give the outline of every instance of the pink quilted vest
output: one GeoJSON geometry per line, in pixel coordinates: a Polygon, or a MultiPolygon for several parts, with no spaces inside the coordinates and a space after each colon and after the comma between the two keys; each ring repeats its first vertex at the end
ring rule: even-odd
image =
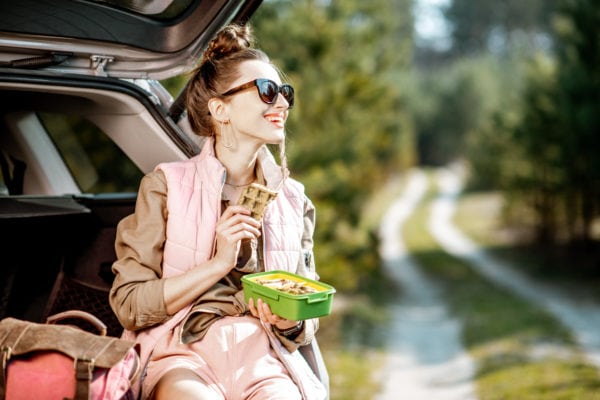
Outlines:
{"type": "MultiPolygon", "coordinates": [[[[165,173],[167,184],[167,204],[168,216],[163,261],[163,278],[180,274],[208,260],[213,255],[215,226],[221,212],[221,192],[226,170],[214,156],[213,139],[207,139],[200,154],[188,160],[160,164],[155,168],[165,173]]],[[[288,177],[276,198],[268,207],[263,218],[263,234],[265,266],[266,270],[280,269],[295,272],[303,261],[301,244],[304,225],[304,197],[303,186],[298,182],[288,177]]],[[[125,331],[123,337],[135,341],[141,344],[141,358],[144,366],[149,357],[151,350],[158,339],[168,331],[177,327],[191,309],[191,305],[179,311],[169,320],[161,325],[136,332],[125,331]]],[[[259,160],[266,179],[276,177],[281,171],[265,148],[259,156],[259,160]]]]}
{"type": "MultiPolygon", "coordinates": [[[[215,227],[221,212],[221,194],[225,170],[213,153],[213,142],[211,138],[205,144],[201,153],[194,158],[180,162],[161,164],[157,166],[166,176],[168,191],[167,203],[168,215],[163,266],[163,278],[176,275],[210,259],[213,252],[215,227]]],[[[301,242],[304,226],[304,197],[302,184],[287,178],[274,203],[269,205],[263,220],[263,229],[265,264],[266,270],[281,269],[296,272],[301,252],[301,242]]],[[[266,177],[280,172],[279,167],[275,165],[269,155],[262,154],[261,165],[266,177]]]]}

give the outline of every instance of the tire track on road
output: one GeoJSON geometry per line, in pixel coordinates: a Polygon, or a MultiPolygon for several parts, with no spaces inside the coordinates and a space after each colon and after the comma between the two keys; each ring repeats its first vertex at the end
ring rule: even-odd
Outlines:
{"type": "Polygon", "coordinates": [[[409,175],[405,191],[390,207],[383,218],[380,230],[381,247],[380,251],[386,272],[391,278],[402,287],[402,296],[389,307],[391,323],[386,333],[387,351],[387,358],[380,378],[384,388],[375,400],[395,400],[399,399],[420,400],[470,400],[475,399],[471,378],[474,371],[473,362],[462,346],[460,339],[461,322],[449,315],[443,299],[434,283],[425,277],[407,252],[401,236],[402,225],[412,213],[424,196],[429,184],[428,178],[422,171],[414,170],[409,175]]]}
{"type": "Polygon", "coordinates": [[[547,310],[573,332],[575,339],[581,347],[590,363],[600,369],[600,305],[587,300],[578,299],[563,292],[557,288],[542,284],[531,279],[508,264],[494,258],[479,247],[455,227],[452,221],[458,197],[462,189],[462,180],[460,174],[447,169],[438,171],[437,180],[439,195],[433,205],[429,228],[431,233],[445,251],[468,262],[480,275],[547,310]]]}

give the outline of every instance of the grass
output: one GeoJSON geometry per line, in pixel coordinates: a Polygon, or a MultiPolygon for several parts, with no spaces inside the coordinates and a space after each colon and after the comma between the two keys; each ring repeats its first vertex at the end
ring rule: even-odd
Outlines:
{"type": "MultiPolygon", "coordinates": [[[[576,244],[567,245],[558,243],[544,245],[532,243],[530,239],[530,234],[525,229],[507,225],[502,219],[503,207],[503,199],[500,193],[467,193],[462,196],[456,211],[455,220],[460,229],[474,239],[497,257],[511,262],[520,267],[521,271],[543,281],[561,286],[565,289],[571,289],[579,296],[585,294],[590,297],[596,299],[600,298],[600,243],[576,244]]],[[[521,210],[520,215],[527,220],[532,217],[524,216],[525,212],[521,210]]]]}
{"type": "Polygon", "coordinates": [[[339,400],[371,399],[379,390],[379,383],[372,372],[380,366],[385,358],[380,346],[366,343],[360,338],[356,338],[356,335],[370,335],[365,331],[376,326],[370,318],[375,318],[376,322],[380,317],[366,316],[364,311],[365,305],[365,299],[354,298],[350,300],[342,300],[345,304],[342,309],[335,311],[330,315],[321,319],[318,337],[319,343],[330,377],[330,400],[339,400]]]}
{"type": "Polygon", "coordinates": [[[479,394],[481,399],[497,400],[508,399],[530,400],[549,399],[557,399],[595,400],[600,399],[598,379],[594,371],[590,370],[588,365],[557,360],[551,362],[547,361],[532,363],[517,364],[499,369],[478,380],[479,394]]]}
{"type": "MultiPolygon", "coordinates": [[[[494,399],[600,399],[600,384],[598,371],[592,366],[585,363],[569,331],[543,310],[492,284],[475,273],[468,264],[443,252],[427,230],[427,220],[429,216],[429,202],[435,194],[430,192],[427,199],[405,225],[403,234],[409,249],[426,274],[443,288],[443,293],[452,312],[464,322],[462,337],[463,343],[479,367],[474,379],[478,397],[483,400],[494,399]]],[[[476,215],[470,214],[472,230],[492,229],[497,223],[497,215],[489,211],[493,204],[471,200],[471,206],[477,204],[481,212],[476,215]]],[[[474,238],[485,242],[485,234],[474,238]]],[[[461,212],[468,215],[466,206],[461,212]]]]}
{"type": "Polygon", "coordinates": [[[354,349],[356,350],[340,350],[333,352],[327,351],[324,355],[328,362],[328,367],[330,371],[335,371],[336,373],[330,375],[331,400],[346,400],[369,399],[373,398],[374,393],[378,393],[379,385],[373,376],[373,368],[381,364],[383,357],[380,352],[376,352],[354,349]]]}

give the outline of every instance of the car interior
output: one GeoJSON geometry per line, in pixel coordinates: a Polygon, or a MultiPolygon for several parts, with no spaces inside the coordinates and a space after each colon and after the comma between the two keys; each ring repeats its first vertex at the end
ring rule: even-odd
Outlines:
{"type": "MultiPolygon", "coordinates": [[[[1,314],[41,321],[50,314],[73,307],[78,300],[93,305],[93,296],[105,304],[106,293],[112,281],[110,266],[115,257],[113,248],[116,223],[133,211],[139,179],[159,162],[180,159],[196,152],[199,144],[163,115],[156,119],[156,113],[164,113],[161,107],[148,101],[150,97],[134,85],[116,84],[86,88],[79,81],[77,85],[58,82],[16,83],[1,81],[0,88],[0,227],[3,252],[3,261],[1,314]],[[167,135],[167,131],[184,145],[182,151],[167,135]],[[92,297],[86,299],[75,299],[83,295],[92,297]],[[85,291],[72,285],[79,285],[89,290],[85,291]]],[[[117,335],[120,329],[109,310],[102,303],[94,312],[109,323],[109,333],[117,335]]]]}

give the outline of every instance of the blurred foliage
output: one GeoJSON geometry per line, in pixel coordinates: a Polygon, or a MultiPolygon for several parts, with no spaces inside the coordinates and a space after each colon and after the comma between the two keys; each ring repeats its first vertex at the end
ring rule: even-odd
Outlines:
{"type": "Polygon", "coordinates": [[[550,27],[551,16],[558,0],[530,0],[526,1],[516,0],[490,1],[452,0],[445,10],[445,15],[452,25],[451,33],[454,45],[452,49],[453,56],[461,56],[489,51],[496,53],[504,53],[512,51],[515,46],[520,47],[524,46],[530,49],[534,49],[539,47],[550,27]]]}
{"type": "MultiPolygon", "coordinates": [[[[594,222],[600,214],[599,88],[599,3],[589,0],[478,1],[454,0],[443,10],[451,29],[452,40],[449,49],[425,48],[413,39],[412,0],[374,1],[266,0],[251,19],[258,42],[297,90],[297,103],[288,120],[287,152],[293,176],[303,182],[317,207],[316,257],[322,277],[344,291],[358,291],[369,288],[378,271],[376,226],[363,223],[366,203],[391,175],[415,165],[444,165],[464,158],[471,167],[470,189],[501,190],[509,200],[507,222],[532,225],[538,241],[590,241],[594,234],[594,222]]],[[[186,80],[179,77],[163,82],[176,94],[186,80]]]]}
{"type": "Polygon", "coordinates": [[[164,87],[171,95],[175,97],[179,95],[184,88],[186,83],[189,78],[189,74],[182,74],[184,75],[179,75],[163,80],[160,82],[164,87]]]}
{"type": "Polygon", "coordinates": [[[523,71],[524,83],[519,91],[517,100],[508,107],[496,110],[491,121],[472,138],[472,155],[476,148],[484,154],[497,154],[494,158],[472,156],[471,160],[478,180],[487,179],[490,185],[503,190],[510,200],[510,210],[528,209],[535,217],[532,222],[535,240],[544,243],[581,243],[589,250],[594,243],[594,222],[600,215],[600,142],[598,136],[600,128],[600,35],[598,28],[600,21],[600,4],[590,0],[565,0],[560,2],[553,19],[554,52],[537,52],[525,59],[523,71]]]}
{"type": "Polygon", "coordinates": [[[75,115],[39,112],[38,117],[45,127],[68,167],[82,192],[87,193],[94,193],[137,192],[139,182],[143,175],[141,171],[104,132],[89,120],[75,115]]]}
{"type": "Polygon", "coordinates": [[[483,54],[475,57],[464,58],[443,67],[432,69],[426,69],[415,66],[410,73],[400,72],[398,78],[402,83],[404,97],[417,133],[417,148],[420,165],[435,166],[445,165],[466,155],[468,139],[473,134],[478,134],[494,112],[504,106],[521,82],[515,73],[516,65],[512,58],[501,60],[489,55],[483,54]]]}
{"type": "Polygon", "coordinates": [[[292,175],[304,183],[317,208],[316,255],[321,278],[334,284],[339,290],[354,291],[366,289],[372,282],[378,271],[377,239],[372,229],[366,229],[360,224],[365,202],[382,184],[390,172],[411,166],[415,164],[414,134],[395,72],[407,68],[411,58],[412,26],[409,0],[383,1],[281,1],[266,1],[251,19],[260,48],[266,51],[297,90],[297,106],[292,110],[288,124],[287,154],[292,175]]]}
{"type": "Polygon", "coordinates": [[[451,28],[452,41],[449,49],[417,48],[411,75],[404,75],[403,92],[416,134],[419,161],[424,165],[441,165],[465,157],[471,168],[470,189],[501,190],[507,200],[505,222],[530,233],[532,241],[548,244],[567,244],[573,253],[584,251],[588,255],[598,253],[598,223],[600,216],[600,58],[600,3],[591,0],[507,1],[502,2],[454,0],[443,10],[451,28]]]}

